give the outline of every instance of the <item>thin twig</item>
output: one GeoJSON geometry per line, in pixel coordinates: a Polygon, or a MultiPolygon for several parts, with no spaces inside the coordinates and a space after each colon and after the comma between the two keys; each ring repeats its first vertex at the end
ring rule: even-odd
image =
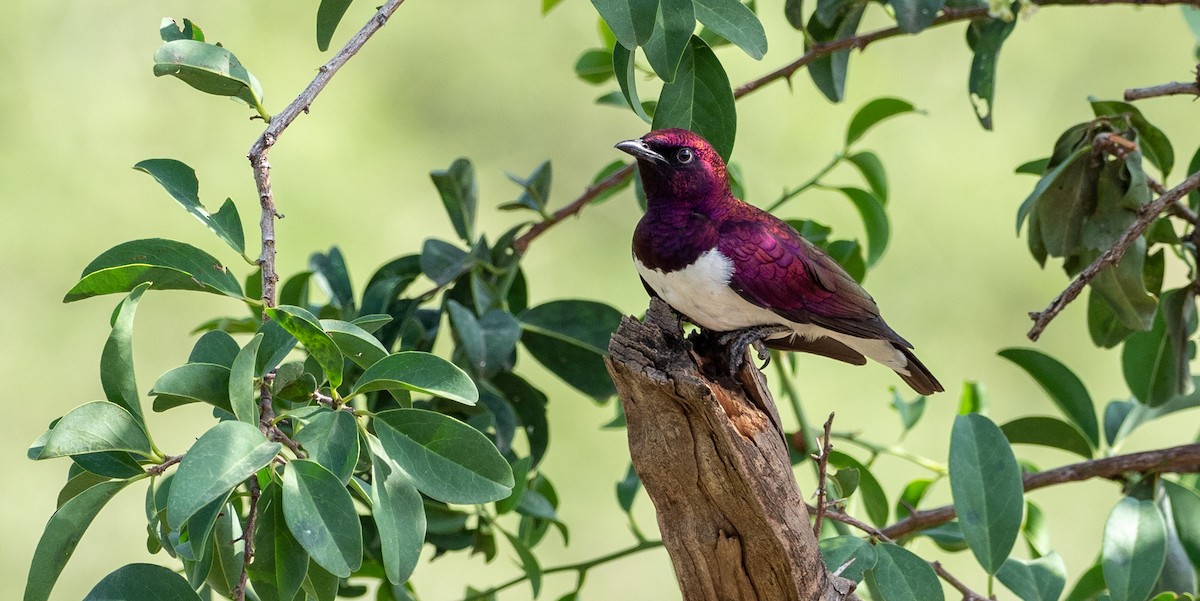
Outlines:
{"type": "Polygon", "coordinates": [[[255,539],[254,532],[257,523],[258,503],[261,494],[256,475],[252,475],[247,481],[250,494],[245,528],[242,535],[243,545],[243,563],[238,583],[232,593],[233,599],[245,601],[249,567],[253,560],[255,539]]]}
{"type": "Polygon", "coordinates": [[[516,239],[512,245],[513,250],[519,255],[524,253],[531,242],[547,230],[565,219],[578,213],[594,199],[602,193],[623,184],[634,173],[635,165],[632,163],[614,172],[608,177],[589,186],[579,197],[553,213],[549,218],[537,223],[528,231],[516,239]]]}
{"type": "MultiPolygon", "coordinates": [[[[828,519],[842,523],[860,530],[867,534],[873,538],[885,542],[895,542],[880,530],[849,515],[835,509],[827,508],[824,516],[828,519]]],[[[807,505],[809,512],[816,512],[816,507],[812,505],[807,505]]]]}
{"type": "Polygon", "coordinates": [[[944,580],[963,595],[963,601],[988,601],[988,598],[978,594],[973,591],[951,574],[937,561],[934,561],[929,563],[934,571],[944,580]]]}
{"type": "Polygon", "coordinates": [[[1200,96],[1200,83],[1195,81],[1191,82],[1175,82],[1142,88],[1135,88],[1126,90],[1124,94],[1125,101],[1131,101],[1156,97],[1188,94],[1196,96],[1200,96]]]}
{"type": "Polygon", "coordinates": [[[819,541],[821,534],[822,520],[828,509],[826,505],[827,465],[832,446],[830,439],[830,433],[835,414],[832,411],[824,425],[824,431],[822,445],[818,454],[813,456],[818,465],[818,478],[816,494],[817,501],[815,511],[815,516],[813,528],[815,535],[819,541]]]}
{"type": "Polygon", "coordinates": [[[1047,326],[1060,312],[1082,292],[1083,288],[1095,278],[1108,266],[1118,263],[1128,249],[1145,231],[1154,220],[1169,206],[1174,204],[1192,191],[1200,188],[1200,171],[1191,175],[1179,185],[1142,207],[1136,220],[1109,249],[1102,254],[1087,267],[1041,312],[1033,312],[1029,314],[1035,323],[1027,335],[1030,339],[1036,341],[1047,326]]]}
{"type": "Polygon", "coordinates": [[[153,476],[159,476],[169,467],[178,463],[183,459],[184,454],[169,456],[165,457],[162,463],[147,468],[146,472],[153,476]]]}
{"type": "MultiPolygon", "coordinates": [[[[542,570],[540,574],[545,575],[568,571],[574,571],[582,575],[591,569],[605,563],[646,550],[662,547],[664,543],[660,540],[643,540],[634,545],[593,559],[570,564],[553,567],[542,570]]],[[[483,591],[476,592],[464,598],[463,601],[475,601],[491,597],[497,593],[527,580],[530,575],[524,574],[504,583],[483,591]]]]}
{"type": "MultiPolygon", "coordinates": [[[[1200,473],[1200,442],[1186,445],[1103,458],[1072,464],[1054,469],[1025,475],[1023,481],[1025,492],[1060,484],[1082,481],[1094,478],[1119,479],[1130,473],[1150,474],[1171,473],[1200,473]]],[[[953,506],[942,506],[934,509],[914,512],[908,517],[882,529],[882,534],[893,539],[897,539],[921,530],[951,521],[956,515],[953,506]]]]}

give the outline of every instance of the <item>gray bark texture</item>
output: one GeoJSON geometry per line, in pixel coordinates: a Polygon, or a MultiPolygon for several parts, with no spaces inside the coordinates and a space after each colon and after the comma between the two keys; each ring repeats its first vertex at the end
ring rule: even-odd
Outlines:
{"type": "Polygon", "coordinates": [[[720,352],[695,352],[692,343],[684,338],[677,318],[666,304],[654,298],[643,322],[627,316],[610,341],[607,365],[625,410],[632,461],[656,510],[659,528],[685,601],[857,601],[852,582],[826,573],[803,499],[797,487],[774,405],[762,374],[752,366],[742,369],[736,382],[728,373],[726,362],[710,359],[720,352]]]}

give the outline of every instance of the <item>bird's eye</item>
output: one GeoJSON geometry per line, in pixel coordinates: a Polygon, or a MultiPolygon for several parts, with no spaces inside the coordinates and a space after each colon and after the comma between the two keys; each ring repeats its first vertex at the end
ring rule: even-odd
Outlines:
{"type": "Polygon", "coordinates": [[[677,154],[677,159],[679,163],[684,164],[690,163],[694,159],[694,155],[693,151],[689,148],[681,148],[677,154]]]}

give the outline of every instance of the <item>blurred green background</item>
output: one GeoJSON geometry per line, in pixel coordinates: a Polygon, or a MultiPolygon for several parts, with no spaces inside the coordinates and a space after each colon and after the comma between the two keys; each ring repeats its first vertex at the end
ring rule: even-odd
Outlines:
{"type": "MultiPolygon", "coordinates": [[[[7,394],[0,449],[4,509],[0,532],[0,598],[18,599],[34,547],[66,475],[66,461],[33,464],[23,451],[54,417],[102,395],[96,370],[116,296],[63,305],[59,301],[91,258],[119,242],[143,237],[171,237],[207,248],[242,276],[250,270],[131,165],[152,156],[184,160],[200,174],[202,201],[214,209],[228,196],[239,204],[249,241],[254,239],[258,210],[245,152],[262,127],[243,106],[150,74],[162,16],[188,17],[233,51],[263,83],[268,111],[280,111],[328,58],[314,47],[315,2],[10,2],[0,23],[0,198],[3,252],[0,331],[7,394]]],[[[1040,271],[1013,230],[1015,211],[1036,180],[1011,174],[1015,165],[1046,155],[1060,130],[1091,117],[1086,97],[1118,98],[1125,88],[1191,78],[1193,42],[1177,8],[1082,7],[1044,9],[1019,24],[1001,54],[994,133],[979,128],[965,91],[970,58],[961,23],[879,43],[851,59],[846,103],[830,106],[802,72],[789,87],[779,82],[742,100],[735,157],[747,178],[749,201],[764,205],[811,175],[839,147],[847,120],[857,107],[880,94],[908,98],[927,113],[893,120],[871,132],[862,147],[878,151],[891,175],[892,245],[866,282],[891,324],[907,338],[950,391],[931,399],[926,417],[905,444],[943,462],[961,381],[983,381],[995,421],[1055,410],[1031,380],[994,353],[1001,348],[1027,344],[1028,311],[1041,309],[1067,281],[1056,265],[1040,271]]],[[[482,227],[496,236],[517,217],[492,209],[519,194],[504,172],[524,175],[548,157],[554,164],[553,208],[574,199],[600,167],[622,156],[611,145],[647,129],[632,113],[592,103],[606,88],[581,83],[571,71],[578,54],[598,44],[596,11],[584,0],[569,0],[544,17],[539,2],[413,1],[406,4],[282,138],[270,157],[279,209],[278,244],[281,274],[302,270],[310,253],[337,244],[346,254],[356,286],[391,257],[418,251],[423,238],[454,235],[427,174],[464,155],[473,159],[480,178],[482,227]]],[[[628,461],[623,431],[601,430],[615,408],[592,404],[522,355],[519,365],[551,394],[552,445],[544,470],[558,486],[572,543],[566,548],[555,538],[538,549],[545,567],[592,557],[632,543],[613,493],[628,461]]],[[[553,229],[532,246],[525,262],[533,303],[572,297],[600,299],[629,314],[642,312],[647,301],[630,263],[628,239],[640,213],[629,191],[553,229]]],[[[857,368],[804,356],[799,385],[813,419],[838,411],[837,425],[889,444],[900,432],[886,388],[901,382],[880,366],[857,368]]],[[[138,315],[134,346],[141,388],[186,359],[195,323],[245,310],[226,298],[167,291],[148,295],[138,315]]],[[[171,562],[146,553],[140,487],[133,487],[102,512],[63,573],[55,598],[78,599],[108,572],[130,561],[171,562]]],[[[1110,483],[1084,483],[1032,494],[1051,516],[1054,541],[1075,578],[1095,558],[1104,517],[1120,492],[1110,483]]],[[[1038,345],[1079,372],[1098,404],[1126,395],[1117,354],[1092,348],[1079,302],[1057,319],[1038,345]]],[[[582,598],[678,599],[666,553],[656,550],[593,571],[582,598]]],[[[519,573],[509,550],[493,565],[455,555],[424,564],[413,580],[425,600],[460,599],[465,583],[485,588],[519,573]]],[[[782,19],[782,0],[759,2],[771,49],[760,63],[729,47],[718,51],[735,86],[799,57],[803,41],[782,19]]],[[[1147,117],[1170,134],[1182,165],[1200,141],[1190,98],[1141,102],[1147,117]]],[[[792,202],[784,216],[818,218],[845,238],[861,232],[854,209],[839,196],[816,192],[792,202]]],[[[193,405],[150,418],[157,439],[167,453],[178,453],[212,423],[207,411],[193,405]]],[[[1198,416],[1188,413],[1135,435],[1128,449],[1183,443],[1195,435],[1198,416]]],[[[923,472],[885,457],[878,470],[890,495],[923,472]]],[[[333,42],[338,47],[374,10],[372,2],[353,4],[333,42]]],[[[949,563],[959,577],[980,589],[985,581],[968,553],[949,563]]],[[[1046,467],[1073,461],[1069,455],[1023,448],[1017,454],[1046,467]]],[[[573,585],[573,576],[550,576],[542,598],[555,599],[573,585]]],[[[652,531],[653,509],[642,495],[635,514],[652,531]]],[[[884,25],[884,16],[873,7],[863,30],[884,25]]],[[[529,588],[515,588],[503,599],[527,599],[529,588]]],[[[941,485],[931,500],[948,501],[948,487],[941,485]]],[[[801,486],[811,492],[808,470],[801,470],[801,486]]]]}

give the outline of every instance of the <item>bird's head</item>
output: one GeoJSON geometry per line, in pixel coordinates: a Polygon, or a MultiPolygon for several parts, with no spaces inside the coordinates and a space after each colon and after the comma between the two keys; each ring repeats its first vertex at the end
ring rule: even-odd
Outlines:
{"type": "Polygon", "coordinates": [[[725,195],[729,190],[726,167],[721,157],[704,138],[693,132],[683,129],[664,129],[652,131],[640,138],[617,143],[615,147],[635,157],[638,161],[643,187],[650,202],[658,200],[682,201],[689,200],[698,201],[725,195]]]}

